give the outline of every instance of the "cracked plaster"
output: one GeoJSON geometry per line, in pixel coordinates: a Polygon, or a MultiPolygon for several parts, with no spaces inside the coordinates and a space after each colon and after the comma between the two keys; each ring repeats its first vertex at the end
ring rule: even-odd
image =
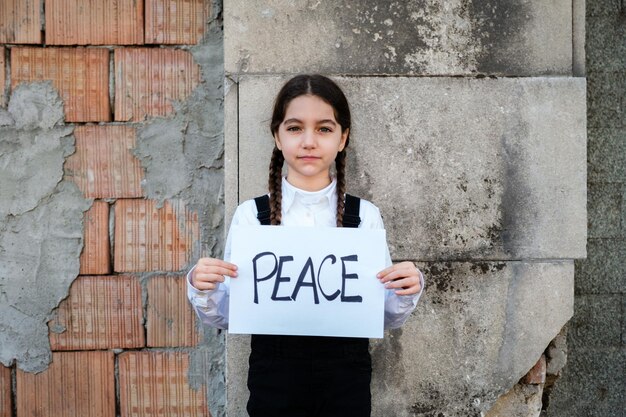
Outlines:
{"type": "Polygon", "coordinates": [[[63,124],[63,103],[50,82],[19,85],[12,93],[7,110],[0,115],[0,247],[0,361],[7,366],[14,362],[24,371],[37,372],[45,370],[51,359],[47,322],[53,310],[68,293],[70,285],[79,274],[79,258],[83,245],[83,214],[91,205],[74,184],[63,180],[63,166],[65,159],[74,152],[73,127],[63,124]]]}

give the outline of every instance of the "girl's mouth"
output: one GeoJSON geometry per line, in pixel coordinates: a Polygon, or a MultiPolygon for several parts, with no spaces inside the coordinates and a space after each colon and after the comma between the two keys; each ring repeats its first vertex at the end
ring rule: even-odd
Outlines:
{"type": "Polygon", "coordinates": [[[302,156],[298,157],[298,159],[307,161],[311,161],[320,159],[320,158],[315,156],[309,155],[304,155],[306,156],[302,156]]]}

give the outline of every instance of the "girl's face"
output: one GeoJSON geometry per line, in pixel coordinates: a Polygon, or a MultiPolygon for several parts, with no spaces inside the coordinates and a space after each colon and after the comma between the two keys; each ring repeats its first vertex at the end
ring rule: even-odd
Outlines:
{"type": "Polygon", "coordinates": [[[319,190],[327,186],[330,182],[330,168],[333,163],[338,152],[344,149],[348,133],[348,128],[343,133],[341,127],[335,119],[333,107],[317,96],[311,95],[301,95],[292,100],[287,107],[284,119],[275,135],[276,146],[281,150],[288,168],[287,173],[287,180],[296,187],[309,191],[319,190]]]}

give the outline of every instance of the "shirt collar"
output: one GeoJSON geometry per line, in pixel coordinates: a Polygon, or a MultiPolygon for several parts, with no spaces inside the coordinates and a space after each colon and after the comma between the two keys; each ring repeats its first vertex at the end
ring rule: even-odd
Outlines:
{"type": "Polygon", "coordinates": [[[325,198],[328,202],[330,207],[335,207],[337,203],[336,186],[336,180],[334,177],[328,186],[318,191],[306,191],[296,187],[291,184],[283,176],[282,181],[282,208],[283,212],[288,212],[295,200],[297,200],[305,204],[308,202],[318,201],[325,198]]]}

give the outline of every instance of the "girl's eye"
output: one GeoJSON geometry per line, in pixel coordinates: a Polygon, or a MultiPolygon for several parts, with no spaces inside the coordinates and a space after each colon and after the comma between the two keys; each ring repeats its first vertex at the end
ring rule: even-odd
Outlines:
{"type": "Polygon", "coordinates": [[[322,127],[321,126],[320,131],[323,132],[327,133],[332,132],[332,129],[327,127],[322,127]]]}
{"type": "Polygon", "coordinates": [[[300,130],[300,127],[296,126],[290,126],[289,128],[288,126],[286,130],[291,132],[295,132],[300,130]]]}

